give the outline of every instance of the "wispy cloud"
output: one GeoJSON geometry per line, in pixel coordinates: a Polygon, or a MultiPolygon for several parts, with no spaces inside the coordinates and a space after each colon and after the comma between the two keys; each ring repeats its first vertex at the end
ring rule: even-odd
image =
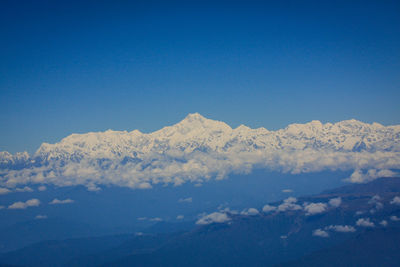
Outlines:
{"type": "Polygon", "coordinates": [[[183,203],[192,203],[193,200],[192,197],[187,197],[189,198],[182,198],[178,200],[178,202],[183,203]]]}
{"type": "Polygon", "coordinates": [[[36,199],[31,199],[24,202],[19,201],[12,204],[8,206],[8,209],[25,209],[29,207],[35,207],[40,205],[40,200],[36,199]]]}
{"type": "Polygon", "coordinates": [[[56,198],[54,199],[50,202],[48,203],[52,205],[63,204],[67,204],[74,203],[74,200],[67,198],[69,199],[60,200],[56,198]]]}
{"type": "Polygon", "coordinates": [[[353,226],[347,225],[331,225],[326,227],[325,226],[325,230],[333,230],[333,231],[345,233],[350,232],[355,232],[356,230],[353,226]]]}

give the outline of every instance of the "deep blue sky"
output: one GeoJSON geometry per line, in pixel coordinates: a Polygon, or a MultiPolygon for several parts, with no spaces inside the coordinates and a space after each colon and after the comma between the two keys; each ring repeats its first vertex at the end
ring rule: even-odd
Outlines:
{"type": "Polygon", "coordinates": [[[234,127],[242,123],[252,127],[280,128],[294,122],[306,122],[314,119],[333,122],[353,118],[367,122],[376,121],[386,125],[400,123],[400,1],[332,1],[275,1],[281,4],[245,1],[241,3],[230,1],[215,3],[189,1],[185,4],[177,2],[160,3],[148,1],[144,4],[113,1],[106,2],[60,1],[1,1],[0,13],[0,150],[33,152],[44,142],[55,142],[70,134],[111,129],[152,131],[177,122],[191,112],[198,112],[207,117],[224,121],[234,127]]]}

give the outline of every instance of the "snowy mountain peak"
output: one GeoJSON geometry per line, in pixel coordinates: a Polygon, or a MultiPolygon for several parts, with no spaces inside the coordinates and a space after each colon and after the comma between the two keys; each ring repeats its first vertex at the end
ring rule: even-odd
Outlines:
{"type": "Polygon", "coordinates": [[[150,188],[151,184],[164,183],[180,184],[186,181],[201,182],[214,176],[221,178],[232,172],[248,172],[255,166],[295,173],[326,170],[324,169],[357,170],[357,178],[350,178],[358,182],[361,174],[370,179],[376,178],[378,173],[393,174],[392,169],[400,169],[400,126],[383,126],[377,123],[371,124],[353,120],[324,124],[316,120],[303,124],[292,124],[284,129],[272,131],[262,128],[254,129],[241,125],[234,129],[222,121],[208,119],[197,113],[186,115],[182,121],[148,134],[135,130],[130,132],[108,130],[104,132],[91,132],[83,134],[73,134],[54,144],[43,143],[32,157],[25,153],[11,154],[7,152],[0,152],[0,185],[29,182],[48,182],[60,185],[83,184],[89,188],[95,188],[97,184],[112,184],[137,188],[150,188]],[[364,174],[362,169],[378,169],[364,174]]]}

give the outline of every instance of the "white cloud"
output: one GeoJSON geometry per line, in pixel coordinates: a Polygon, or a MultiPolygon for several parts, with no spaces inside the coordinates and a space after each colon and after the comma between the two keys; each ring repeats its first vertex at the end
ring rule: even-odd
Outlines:
{"type": "Polygon", "coordinates": [[[179,215],[175,218],[178,220],[180,220],[184,219],[184,215],[179,215]]]}
{"type": "Polygon", "coordinates": [[[15,191],[18,192],[33,192],[33,189],[27,186],[26,186],[22,188],[16,188],[15,191]]]}
{"type": "Polygon", "coordinates": [[[400,218],[394,215],[389,218],[393,221],[400,221],[400,218]]]}
{"type": "Polygon", "coordinates": [[[400,205],[400,197],[399,196],[395,196],[391,202],[390,203],[390,204],[399,205],[400,205]]]}
{"type": "Polygon", "coordinates": [[[312,235],[314,236],[326,238],[329,237],[329,236],[328,232],[325,231],[321,229],[317,229],[313,231],[312,235]]]}
{"type": "Polygon", "coordinates": [[[44,191],[48,188],[46,186],[42,185],[38,187],[38,190],[40,191],[44,191]]]}
{"type": "Polygon", "coordinates": [[[147,220],[147,217],[140,217],[136,219],[140,221],[147,220]]]}
{"type": "Polygon", "coordinates": [[[254,208],[251,208],[243,210],[240,214],[242,215],[246,215],[251,216],[258,215],[259,213],[260,212],[256,209],[254,208]]]}
{"type": "Polygon", "coordinates": [[[31,199],[24,202],[20,202],[22,201],[16,202],[8,206],[8,209],[25,209],[29,207],[33,207],[41,205],[40,204],[40,200],[36,199],[31,199]]]}
{"type": "Polygon", "coordinates": [[[35,216],[35,219],[46,219],[47,217],[47,215],[39,215],[35,216]]]}
{"type": "Polygon", "coordinates": [[[326,211],[327,207],[328,206],[324,203],[311,203],[304,206],[304,210],[306,211],[306,215],[308,216],[322,213],[326,211]]]}
{"type": "Polygon", "coordinates": [[[333,230],[337,232],[344,232],[342,233],[351,232],[355,232],[356,230],[353,226],[345,225],[331,225],[324,228],[327,230],[333,230]]]}
{"type": "Polygon", "coordinates": [[[395,177],[399,174],[388,169],[380,169],[378,170],[373,168],[371,169],[366,170],[368,171],[364,171],[360,169],[356,169],[348,179],[350,182],[357,183],[363,183],[374,180],[374,179],[384,177],[395,177]]]}
{"type": "Polygon", "coordinates": [[[357,220],[356,224],[357,226],[368,227],[373,227],[375,226],[373,222],[371,222],[369,218],[361,218],[357,220]]]}
{"type": "Polygon", "coordinates": [[[7,194],[11,192],[8,188],[4,188],[0,187],[0,195],[7,194]]]}
{"type": "Polygon", "coordinates": [[[178,202],[185,203],[192,203],[192,197],[187,197],[189,198],[182,198],[178,200],[178,202]]]}
{"type": "Polygon", "coordinates": [[[5,206],[0,205],[0,210],[5,208],[5,206]]]}
{"type": "Polygon", "coordinates": [[[291,193],[294,191],[291,189],[283,189],[282,192],[285,193],[291,193]]]}
{"type": "Polygon", "coordinates": [[[233,210],[228,207],[222,208],[223,207],[219,207],[219,212],[224,213],[236,215],[240,213],[236,210],[233,210]]]}
{"type": "Polygon", "coordinates": [[[382,220],[380,223],[380,225],[383,225],[381,226],[385,227],[389,224],[388,223],[386,220],[382,220]]]}
{"type": "Polygon", "coordinates": [[[359,216],[365,213],[364,211],[357,211],[355,214],[355,216],[359,216]]]}
{"type": "Polygon", "coordinates": [[[52,205],[61,204],[67,204],[74,203],[74,200],[67,198],[69,199],[60,200],[56,198],[54,199],[50,202],[48,203],[52,205]]]}
{"type": "Polygon", "coordinates": [[[370,210],[371,215],[372,214],[374,213],[378,210],[379,210],[383,208],[383,204],[379,201],[381,201],[381,197],[378,195],[376,195],[372,197],[368,202],[368,204],[375,205],[375,208],[370,210]]]}
{"type": "Polygon", "coordinates": [[[162,219],[158,217],[153,217],[155,218],[150,218],[149,221],[153,221],[158,222],[162,221],[162,219]]]}
{"type": "Polygon", "coordinates": [[[300,210],[303,208],[299,205],[294,203],[298,202],[297,201],[297,199],[293,197],[289,197],[283,201],[283,203],[278,206],[277,211],[282,212],[293,210],[300,210]]]}
{"type": "Polygon", "coordinates": [[[277,209],[275,206],[272,206],[268,204],[267,204],[263,207],[262,211],[266,213],[274,211],[277,209]]]}
{"type": "Polygon", "coordinates": [[[226,213],[214,212],[213,213],[206,215],[205,215],[196,222],[196,224],[202,225],[214,223],[223,223],[227,222],[231,220],[227,214],[226,213]]]}
{"type": "Polygon", "coordinates": [[[381,199],[382,198],[378,195],[374,195],[368,202],[368,204],[374,204],[380,201],[381,199]]]}
{"type": "Polygon", "coordinates": [[[329,200],[329,205],[333,206],[334,207],[339,207],[341,205],[342,201],[341,197],[336,197],[338,198],[333,198],[329,200]]]}

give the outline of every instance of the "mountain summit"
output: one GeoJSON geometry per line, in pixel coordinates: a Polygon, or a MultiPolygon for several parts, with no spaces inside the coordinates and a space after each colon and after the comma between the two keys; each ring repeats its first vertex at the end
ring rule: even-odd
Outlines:
{"type": "Polygon", "coordinates": [[[54,183],[58,185],[67,185],[82,184],[93,189],[99,184],[113,184],[137,188],[149,188],[154,183],[172,183],[176,185],[189,181],[200,183],[214,177],[221,178],[232,172],[249,172],[254,167],[295,173],[327,170],[355,170],[349,181],[360,182],[371,180],[379,176],[391,176],[395,174],[394,169],[400,169],[400,126],[383,126],[377,123],[369,124],[354,120],[323,124],[319,121],[314,121],[304,124],[292,124],[281,130],[269,131],[264,128],[252,129],[243,125],[233,129],[224,122],[208,119],[197,113],[188,115],[178,123],[148,134],[135,130],[130,132],[120,131],[91,132],[84,134],[73,134],[54,144],[43,143],[33,156],[23,153],[12,155],[7,152],[0,152],[1,185],[12,187],[18,184],[35,183],[54,183]]]}

